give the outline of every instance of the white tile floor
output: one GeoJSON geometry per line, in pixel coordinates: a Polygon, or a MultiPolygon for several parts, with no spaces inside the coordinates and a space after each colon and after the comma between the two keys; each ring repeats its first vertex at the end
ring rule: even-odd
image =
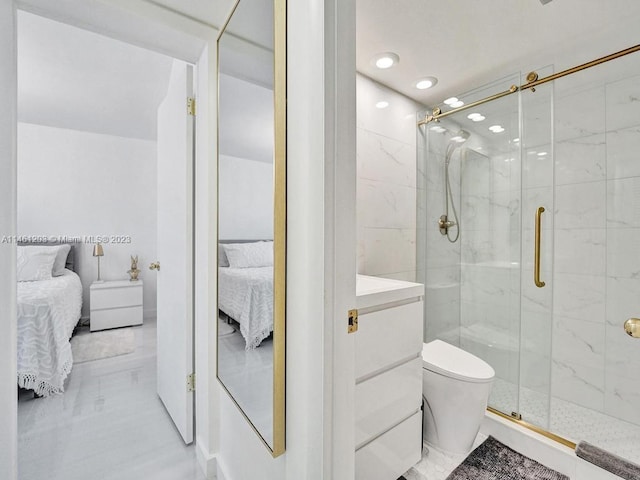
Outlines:
{"type": "Polygon", "coordinates": [[[517,389],[513,384],[497,378],[492,389],[490,404],[504,412],[509,413],[516,409],[521,413],[525,421],[547,428],[552,432],[576,443],[580,441],[586,441],[605,450],[636,463],[640,463],[640,426],[625,421],[575,404],[555,397],[551,397],[550,404],[547,396],[529,389],[522,388],[519,409],[517,403],[517,389]]]}
{"type": "Polygon", "coordinates": [[[270,446],[273,442],[273,337],[266,338],[259,347],[251,350],[245,350],[245,341],[238,329],[234,331],[220,336],[218,354],[219,358],[218,371],[219,378],[253,424],[270,446]]]}
{"type": "Polygon", "coordinates": [[[154,321],[146,321],[142,327],[133,327],[136,335],[136,351],[130,354],[74,365],[64,394],[35,400],[30,392],[21,394],[19,401],[19,480],[84,480],[91,478],[106,480],[138,480],[143,479],[166,480],[206,480],[197,463],[194,446],[186,446],[171,421],[156,393],[156,327],[154,321]]]}

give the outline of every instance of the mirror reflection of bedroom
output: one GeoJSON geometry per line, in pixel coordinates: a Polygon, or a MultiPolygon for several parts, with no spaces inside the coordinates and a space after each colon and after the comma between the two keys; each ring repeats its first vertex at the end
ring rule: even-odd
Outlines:
{"type": "Polygon", "coordinates": [[[18,16],[18,237],[4,240],[17,243],[19,479],[82,479],[175,478],[204,479],[198,468],[192,443],[194,434],[193,391],[185,386],[193,370],[192,273],[193,118],[187,110],[187,97],[193,96],[193,67],[178,60],[81,29],[21,11],[18,16]]]}
{"type": "Polygon", "coordinates": [[[259,4],[248,2],[240,3],[219,43],[219,97],[218,250],[218,302],[219,314],[218,337],[218,377],[231,396],[269,447],[273,448],[274,347],[273,339],[274,317],[274,163],[273,23],[264,19],[273,18],[272,3],[259,4]],[[237,39],[251,39],[248,47],[237,39]],[[237,51],[251,51],[252,55],[238,55],[237,51]],[[254,15],[257,8],[264,10],[261,15],[254,15]],[[256,25],[256,19],[264,22],[256,25]]]}

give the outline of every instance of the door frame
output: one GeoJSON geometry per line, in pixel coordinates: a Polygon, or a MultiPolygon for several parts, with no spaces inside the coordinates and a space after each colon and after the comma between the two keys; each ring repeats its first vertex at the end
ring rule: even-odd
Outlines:
{"type": "MultiPolygon", "coordinates": [[[[215,126],[210,124],[214,118],[208,100],[216,92],[208,80],[215,75],[215,40],[217,32],[214,26],[150,2],[131,3],[115,0],[87,5],[81,0],[70,0],[63,3],[44,0],[1,0],[4,11],[13,11],[13,18],[8,20],[8,32],[13,39],[0,45],[11,49],[14,61],[8,65],[6,76],[0,80],[17,87],[17,11],[24,11],[99,34],[192,64],[195,69],[194,95],[202,101],[194,131],[195,139],[193,165],[194,176],[192,202],[193,228],[188,233],[194,246],[198,245],[197,226],[203,219],[203,228],[211,230],[206,221],[211,203],[198,205],[196,169],[212,160],[214,155],[198,145],[210,145],[215,126]]],[[[216,392],[210,387],[208,358],[215,354],[215,335],[204,329],[208,322],[198,322],[198,302],[215,295],[216,285],[206,281],[204,292],[198,293],[195,282],[191,284],[193,336],[201,336],[207,340],[198,352],[198,343],[194,341],[194,369],[202,390],[194,395],[194,430],[197,458],[206,474],[215,466],[217,443],[215,418],[200,414],[217,402],[216,392]]],[[[0,372],[0,377],[14,379],[6,389],[0,389],[0,404],[9,406],[7,424],[8,438],[0,438],[0,444],[5,453],[0,464],[0,477],[10,480],[17,480],[17,385],[16,344],[17,318],[13,307],[8,310],[9,320],[8,328],[10,347],[1,353],[7,371],[0,372]]],[[[12,88],[7,97],[13,99],[6,110],[6,118],[1,118],[2,123],[13,126],[8,163],[3,169],[11,173],[9,194],[13,199],[6,235],[15,234],[17,210],[16,199],[17,164],[15,133],[17,128],[17,88],[12,88]]],[[[15,299],[15,250],[9,256],[8,278],[0,285],[2,297],[15,299]]],[[[197,265],[195,260],[198,250],[192,252],[192,279],[202,276],[215,269],[215,254],[208,254],[206,263],[197,265]]],[[[204,168],[206,175],[204,189],[215,183],[215,174],[204,168]]],[[[0,264],[8,259],[1,256],[0,264]]],[[[205,243],[200,249],[209,249],[205,243]]],[[[205,305],[204,312],[211,310],[205,305]]],[[[2,54],[10,53],[8,48],[2,54]]]]}

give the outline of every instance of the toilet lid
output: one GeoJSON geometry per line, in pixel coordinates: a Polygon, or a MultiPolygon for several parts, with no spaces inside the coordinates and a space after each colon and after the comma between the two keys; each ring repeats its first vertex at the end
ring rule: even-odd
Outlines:
{"type": "Polygon", "coordinates": [[[440,340],[435,340],[429,343],[424,344],[422,352],[423,366],[426,369],[445,376],[471,382],[487,382],[492,380],[495,375],[495,371],[491,366],[481,359],[461,349],[440,340]]]}

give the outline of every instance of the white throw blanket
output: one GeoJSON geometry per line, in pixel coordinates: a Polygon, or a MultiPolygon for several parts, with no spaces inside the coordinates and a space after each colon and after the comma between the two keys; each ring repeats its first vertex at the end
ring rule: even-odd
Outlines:
{"type": "Polygon", "coordinates": [[[236,268],[226,267],[219,269],[219,308],[240,324],[240,331],[245,340],[247,350],[257,347],[273,331],[273,267],[247,268],[236,268]]]}
{"type": "Polygon", "coordinates": [[[64,382],[72,367],[73,361],[69,340],[81,315],[82,297],[82,287],[79,276],[66,269],[64,275],[49,280],[28,282],[18,282],[18,337],[17,341],[18,353],[17,363],[18,369],[18,386],[34,390],[37,395],[46,396],[64,392],[64,382]]]}

